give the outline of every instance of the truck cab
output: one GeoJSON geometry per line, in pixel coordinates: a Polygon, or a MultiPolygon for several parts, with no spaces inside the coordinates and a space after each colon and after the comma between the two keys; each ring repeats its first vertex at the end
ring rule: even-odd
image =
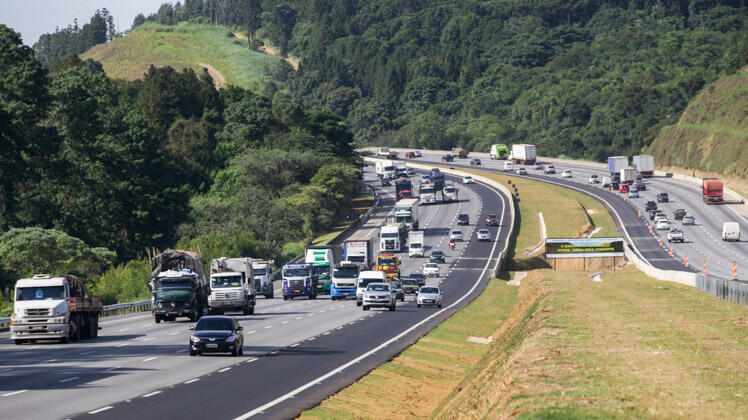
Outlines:
{"type": "Polygon", "coordinates": [[[409,257],[424,257],[424,231],[413,231],[409,233],[408,243],[409,247],[408,251],[409,253],[409,257]]]}
{"type": "Polygon", "coordinates": [[[394,215],[396,223],[402,223],[409,229],[414,230],[418,230],[419,225],[418,212],[418,199],[403,199],[396,202],[394,209],[394,215]]]}
{"type": "Polygon", "coordinates": [[[316,299],[317,293],[317,277],[313,273],[311,264],[303,263],[285,263],[282,268],[282,283],[283,297],[284,301],[296,297],[305,296],[311,299],[316,299]]]}
{"type": "Polygon", "coordinates": [[[356,282],[360,271],[360,267],[358,264],[351,262],[344,262],[334,266],[332,275],[331,298],[332,300],[343,299],[356,296],[356,282]]]}
{"type": "Polygon", "coordinates": [[[226,311],[237,310],[241,310],[244,315],[249,315],[254,313],[254,299],[249,300],[253,294],[250,285],[252,279],[247,279],[245,273],[241,272],[222,272],[220,273],[212,273],[210,287],[211,293],[208,300],[210,311],[221,315],[226,311]]]}
{"type": "Polygon", "coordinates": [[[188,269],[177,270],[168,270],[161,273],[157,276],[155,283],[155,290],[152,290],[154,298],[152,312],[156,323],[160,323],[162,320],[173,321],[178,317],[187,317],[193,322],[198,320],[207,310],[196,296],[197,295],[196,286],[198,282],[198,274],[188,269]]]}
{"type": "Polygon", "coordinates": [[[394,224],[386,225],[380,228],[380,252],[398,252],[402,249],[400,228],[394,224]]]}
{"type": "Polygon", "coordinates": [[[18,280],[15,286],[15,299],[10,328],[10,338],[17,344],[38,339],[58,339],[63,342],[76,341],[80,338],[95,338],[98,334],[98,319],[103,308],[101,299],[88,297],[84,285],[75,276],[54,276],[39,274],[32,277],[18,280]]]}
{"type": "Polygon", "coordinates": [[[386,278],[390,279],[394,277],[400,278],[400,262],[398,257],[392,254],[386,253],[378,256],[376,264],[377,271],[385,273],[386,278]]]}
{"type": "Polygon", "coordinates": [[[504,144],[492,144],[490,152],[490,158],[494,160],[501,159],[507,159],[509,151],[507,146],[504,144]]]}
{"type": "Polygon", "coordinates": [[[444,203],[445,202],[454,202],[459,201],[458,193],[458,189],[453,185],[446,185],[442,191],[442,195],[444,203]]]}
{"type": "Polygon", "coordinates": [[[305,262],[312,266],[313,273],[317,280],[317,294],[330,294],[330,290],[332,282],[331,272],[335,263],[340,261],[340,258],[336,258],[335,249],[333,246],[322,245],[324,246],[309,246],[306,251],[305,262]]]}
{"type": "Polygon", "coordinates": [[[265,298],[270,299],[274,297],[274,292],[272,282],[272,268],[275,261],[269,260],[271,261],[252,261],[252,272],[255,294],[258,295],[263,295],[265,298]]]}
{"type": "Polygon", "coordinates": [[[434,184],[429,183],[427,184],[421,184],[419,191],[419,198],[420,204],[436,204],[436,189],[434,184]]]}

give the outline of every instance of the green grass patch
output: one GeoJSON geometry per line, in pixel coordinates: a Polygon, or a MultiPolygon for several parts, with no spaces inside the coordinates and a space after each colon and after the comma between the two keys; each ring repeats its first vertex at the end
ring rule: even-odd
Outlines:
{"type": "Polygon", "coordinates": [[[203,68],[198,63],[206,63],[215,68],[224,78],[226,83],[256,90],[263,89],[266,78],[263,69],[266,65],[275,66],[281,58],[248,49],[248,40],[226,36],[231,30],[222,26],[182,23],[175,26],[166,26],[153,23],[147,23],[136,28],[126,36],[105,44],[98,45],[81,55],[82,59],[90,58],[101,62],[107,74],[111,77],[132,80],[141,78],[150,65],[159,66],[171,66],[177,69],[190,68],[201,73],[203,68]]]}
{"type": "Polygon", "coordinates": [[[354,218],[343,222],[330,231],[319,236],[312,240],[311,245],[326,245],[354,222],[354,218]]]}

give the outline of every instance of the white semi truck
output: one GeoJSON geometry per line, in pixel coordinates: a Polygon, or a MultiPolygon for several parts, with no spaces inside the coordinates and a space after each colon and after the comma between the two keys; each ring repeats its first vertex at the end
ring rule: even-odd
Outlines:
{"type": "Polygon", "coordinates": [[[407,167],[406,162],[402,161],[393,161],[393,166],[395,167],[396,177],[407,177],[407,167]]]}
{"type": "Polygon", "coordinates": [[[511,154],[509,158],[516,164],[531,165],[536,162],[536,149],[535,145],[527,144],[513,144],[511,154]]]}
{"type": "Polygon", "coordinates": [[[94,338],[98,336],[99,318],[103,309],[102,299],[89,297],[82,282],[74,276],[54,276],[39,274],[32,277],[18,280],[15,286],[15,302],[11,318],[10,337],[18,345],[40,339],[57,339],[64,343],[82,338],[94,338]]]}
{"type": "Polygon", "coordinates": [[[633,158],[633,165],[640,174],[644,177],[651,177],[654,173],[655,168],[654,161],[654,157],[650,155],[634,155],[633,158]]]}
{"type": "Polygon", "coordinates": [[[393,161],[389,160],[376,160],[375,167],[376,173],[379,178],[386,178],[393,179],[398,177],[396,169],[393,161]]]}
{"type": "Polygon", "coordinates": [[[392,223],[381,227],[380,230],[380,252],[400,252],[402,244],[401,243],[401,231],[400,233],[401,224],[392,223]]]}
{"type": "Polygon", "coordinates": [[[355,263],[360,265],[362,269],[366,269],[371,266],[373,258],[372,250],[371,239],[367,236],[369,232],[365,230],[358,230],[350,237],[343,242],[343,253],[342,260],[345,262],[355,263]]]}
{"type": "Polygon", "coordinates": [[[459,201],[458,190],[454,185],[447,185],[442,191],[442,201],[446,203],[447,202],[455,202],[459,201]]]}
{"type": "Polygon", "coordinates": [[[410,231],[408,237],[409,257],[424,257],[424,231],[410,231]]]}
{"type": "Polygon", "coordinates": [[[634,168],[622,168],[620,171],[619,178],[621,183],[625,183],[630,184],[634,182],[637,178],[637,170],[634,168]]]}
{"type": "Polygon", "coordinates": [[[420,204],[436,204],[436,189],[434,184],[428,183],[421,183],[419,189],[419,196],[420,204]]]}
{"type": "Polygon", "coordinates": [[[274,264],[274,260],[258,260],[252,259],[252,275],[255,293],[256,296],[261,295],[268,299],[274,298],[274,292],[272,280],[272,275],[274,264]]]}
{"type": "Polygon", "coordinates": [[[254,315],[255,303],[255,290],[253,286],[252,269],[252,258],[228,258],[224,257],[211,260],[211,267],[210,294],[208,298],[208,305],[209,313],[222,314],[227,311],[240,311],[245,315],[254,315]]]}
{"type": "Polygon", "coordinates": [[[394,215],[396,223],[404,223],[407,228],[411,230],[418,230],[419,226],[419,216],[418,207],[419,199],[403,199],[396,202],[394,209],[394,215]]]}

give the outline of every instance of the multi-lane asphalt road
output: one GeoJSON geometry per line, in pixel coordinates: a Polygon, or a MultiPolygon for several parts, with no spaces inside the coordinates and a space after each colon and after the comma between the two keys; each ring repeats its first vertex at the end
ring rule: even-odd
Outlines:
{"type": "MultiPolygon", "coordinates": [[[[684,264],[685,257],[689,258],[689,269],[701,271],[703,262],[707,262],[707,273],[724,278],[732,278],[732,263],[738,263],[738,279],[748,279],[748,243],[745,239],[748,234],[748,220],[729,205],[708,205],[703,203],[698,185],[671,178],[660,177],[644,178],[648,190],[640,192],[641,197],[623,201],[623,194],[587,183],[589,176],[595,174],[602,178],[606,173],[604,168],[561,160],[553,159],[557,174],[544,176],[541,171],[534,170],[529,166],[525,166],[529,175],[523,176],[577,189],[595,197],[608,207],[621,232],[630,238],[637,252],[654,266],[663,269],[687,270],[684,264]],[[667,231],[649,232],[649,219],[645,211],[646,201],[655,200],[659,192],[667,192],[671,202],[657,204],[673,222],[673,226],[683,230],[686,237],[685,243],[667,243],[667,231]],[[721,240],[722,223],[730,221],[739,223],[743,238],[742,242],[725,242],[721,240]],[[673,211],[678,208],[684,208],[695,217],[696,224],[692,226],[681,226],[681,222],[673,220],[673,211]],[[560,174],[565,168],[572,171],[573,178],[561,178],[560,174]],[[658,239],[662,239],[665,248],[660,246],[658,239]],[[673,257],[668,252],[671,245],[673,249],[673,257]],[[642,212],[643,218],[638,217],[638,209],[642,212]]],[[[520,176],[503,170],[504,160],[490,160],[486,154],[470,154],[481,159],[482,166],[471,168],[520,176]]],[[[423,157],[413,160],[418,163],[440,163],[443,152],[431,151],[422,151],[423,157]]],[[[469,159],[456,159],[448,164],[453,167],[471,167],[469,159]]]]}
{"type": "MultiPolygon", "coordinates": [[[[459,185],[461,202],[423,207],[421,213],[421,228],[425,233],[426,250],[441,249],[447,254],[447,263],[441,265],[442,277],[429,280],[429,284],[440,284],[444,293],[444,308],[417,308],[412,297],[399,304],[396,312],[362,311],[353,301],[307,300],[258,299],[255,316],[237,316],[246,333],[244,356],[236,358],[221,356],[190,357],[187,353],[189,321],[155,324],[149,314],[105,318],[99,338],[66,345],[40,342],[21,346],[12,345],[7,333],[0,333],[0,410],[3,418],[32,419],[82,417],[179,419],[207,415],[216,418],[257,417],[264,418],[288,418],[315,404],[395,355],[437,324],[477,296],[485,285],[510,232],[509,198],[478,182],[469,186],[459,185]],[[491,212],[500,215],[501,227],[491,227],[492,242],[476,242],[474,237],[475,224],[491,212]],[[450,251],[445,238],[455,225],[457,213],[469,213],[472,226],[462,227],[466,240],[450,251]]],[[[393,188],[382,190],[382,205],[363,228],[369,229],[376,240],[376,226],[390,213],[394,203],[393,188]]],[[[402,275],[420,270],[426,260],[409,258],[403,254],[402,275]]],[[[376,185],[371,171],[367,170],[366,179],[376,185]]]]}

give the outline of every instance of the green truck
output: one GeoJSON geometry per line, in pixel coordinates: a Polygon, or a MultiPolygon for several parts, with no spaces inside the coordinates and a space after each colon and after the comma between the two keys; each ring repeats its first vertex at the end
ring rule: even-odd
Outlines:
{"type": "Polygon", "coordinates": [[[305,262],[313,266],[313,275],[317,276],[317,294],[330,294],[330,290],[332,282],[332,268],[341,261],[342,251],[342,247],[331,245],[323,245],[319,246],[310,246],[306,249],[305,262]]]}

